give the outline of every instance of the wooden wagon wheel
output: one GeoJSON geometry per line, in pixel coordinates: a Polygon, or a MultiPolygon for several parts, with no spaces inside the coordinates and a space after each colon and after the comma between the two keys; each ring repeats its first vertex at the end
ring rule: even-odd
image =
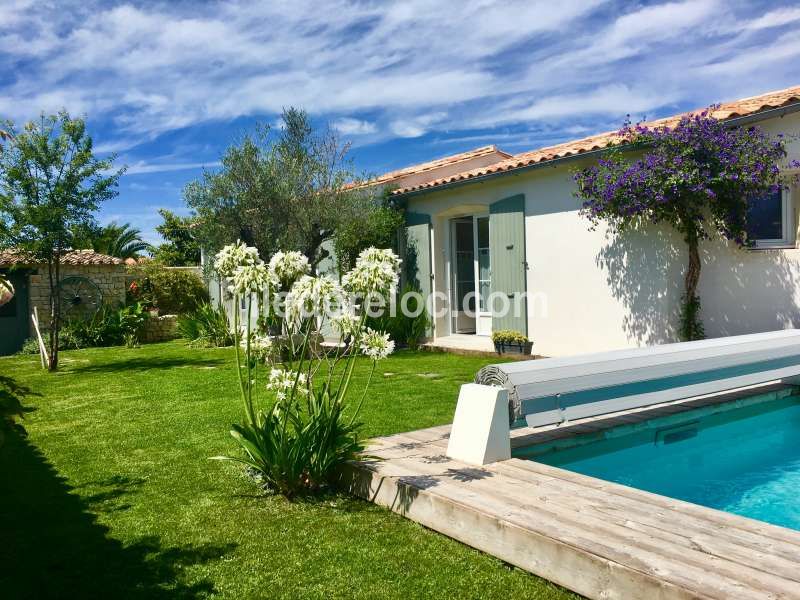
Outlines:
{"type": "Polygon", "coordinates": [[[2,275],[0,275],[0,307],[1,307],[11,301],[14,296],[15,291],[13,286],[9,280],[2,275]]]}
{"type": "Polygon", "coordinates": [[[61,300],[62,314],[66,319],[89,319],[99,310],[103,302],[103,298],[101,290],[91,279],[80,276],[71,276],[62,280],[59,285],[59,295],[61,300]]]}

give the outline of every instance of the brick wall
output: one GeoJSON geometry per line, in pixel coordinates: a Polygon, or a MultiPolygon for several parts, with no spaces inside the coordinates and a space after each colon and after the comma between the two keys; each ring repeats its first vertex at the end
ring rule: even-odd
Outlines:
{"type": "MultiPolygon", "coordinates": [[[[124,303],[126,292],[126,279],[127,271],[125,265],[61,265],[61,280],[74,275],[88,278],[96,284],[101,290],[104,303],[114,306],[124,303]]],[[[36,268],[29,277],[29,295],[30,311],[37,307],[41,325],[46,328],[49,321],[49,286],[47,268],[36,268]]]]}

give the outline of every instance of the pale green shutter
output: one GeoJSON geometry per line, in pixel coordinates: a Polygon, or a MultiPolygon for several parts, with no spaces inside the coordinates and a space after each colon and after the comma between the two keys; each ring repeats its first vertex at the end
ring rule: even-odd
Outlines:
{"type": "MultiPolygon", "coordinates": [[[[527,334],[527,323],[526,304],[523,297],[526,287],[525,234],[524,212],[525,198],[521,194],[500,200],[490,205],[490,218],[489,222],[490,236],[491,292],[503,294],[510,299],[511,310],[504,316],[492,314],[492,330],[511,329],[527,334]],[[515,317],[513,307],[518,300],[520,309],[515,317]]],[[[494,308],[499,308],[502,302],[496,299],[494,308]]]]}
{"type": "MultiPolygon", "coordinates": [[[[420,291],[427,305],[432,292],[432,276],[430,240],[431,216],[426,214],[408,212],[405,216],[406,222],[406,236],[403,257],[404,262],[403,266],[404,282],[409,283],[420,291]]],[[[428,331],[428,335],[432,335],[432,324],[428,331]]]]}

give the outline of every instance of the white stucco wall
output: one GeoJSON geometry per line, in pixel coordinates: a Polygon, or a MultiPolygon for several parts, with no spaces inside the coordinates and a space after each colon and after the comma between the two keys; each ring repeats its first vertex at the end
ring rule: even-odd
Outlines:
{"type": "MultiPolygon", "coordinates": [[[[437,290],[446,291],[445,249],[448,245],[446,219],[487,209],[490,203],[518,193],[526,194],[526,238],[529,335],[534,341],[535,354],[562,355],[676,341],[677,313],[683,288],[682,283],[686,254],[682,240],[667,228],[653,228],[611,241],[602,227],[590,232],[588,221],[578,215],[579,202],[573,195],[572,169],[579,167],[577,163],[531,170],[408,198],[408,210],[432,214],[433,230],[434,282],[437,290]],[[539,300],[546,296],[546,311],[539,300]]],[[[702,304],[702,317],[708,338],[800,326],[800,249],[741,250],[723,241],[711,241],[702,243],[703,266],[699,288],[702,304]]],[[[800,114],[794,114],[759,123],[766,131],[798,135],[788,143],[790,159],[800,159],[800,114]]],[[[445,335],[449,329],[445,317],[436,322],[436,335],[445,335]]],[[[794,189],[794,205],[800,208],[800,192],[794,189]]],[[[793,219],[797,227],[797,208],[793,219]]]]}

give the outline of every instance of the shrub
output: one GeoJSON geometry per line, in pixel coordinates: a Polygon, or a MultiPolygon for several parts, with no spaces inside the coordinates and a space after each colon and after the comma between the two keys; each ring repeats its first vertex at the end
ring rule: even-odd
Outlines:
{"type": "Polygon", "coordinates": [[[68,321],[64,326],[63,331],[68,338],[72,340],[75,348],[80,348],[119,345],[124,344],[130,346],[138,344],[140,334],[148,315],[143,305],[137,303],[116,309],[104,305],[93,317],[88,319],[68,321]]]}
{"type": "Polygon", "coordinates": [[[175,314],[180,315],[193,311],[209,300],[208,292],[202,279],[192,271],[176,269],[169,269],[158,263],[152,262],[137,265],[134,271],[136,278],[129,288],[129,299],[140,303],[149,308],[157,308],[160,314],[175,314]]]}
{"type": "MultiPolygon", "coordinates": [[[[77,349],[81,348],[79,342],[70,330],[62,328],[62,329],[59,333],[59,350],[64,350],[77,349]]],[[[22,346],[18,352],[18,354],[39,354],[40,351],[38,342],[36,338],[32,337],[25,340],[22,346]]],[[[43,337],[46,335],[44,330],[42,331],[43,337]]]]}
{"type": "MultiPolygon", "coordinates": [[[[32,337],[25,340],[22,346],[18,352],[18,354],[40,354],[39,345],[37,339],[32,337]]],[[[63,344],[63,337],[60,335],[59,344],[63,344]]]]}
{"type": "Polygon", "coordinates": [[[193,311],[179,316],[177,323],[177,329],[180,335],[192,344],[207,347],[216,347],[231,346],[235,341],[223,306],[215,308],[211,303],[203,303],[193,311]]]}
{"type": "MultiPolygon", "coordinates": [[[[394,316],[387,314],[377,317],[368,318],[367,323],[369,327],[389,333],[391,338],[412,349],[418,349],[421,340],[425,338],[430,321],[427,311],[424,306],[424,302],[415,296],[411,296],[411,300],[407,302],[408,312],[416,313],[422,302],[421,312],[415,317],[406,316],[399,309],[394,316]]],[[[419,291],[410,284],[406,284],[403,288],[400,295],[401,298],[411,293],[419,291]]]]}

